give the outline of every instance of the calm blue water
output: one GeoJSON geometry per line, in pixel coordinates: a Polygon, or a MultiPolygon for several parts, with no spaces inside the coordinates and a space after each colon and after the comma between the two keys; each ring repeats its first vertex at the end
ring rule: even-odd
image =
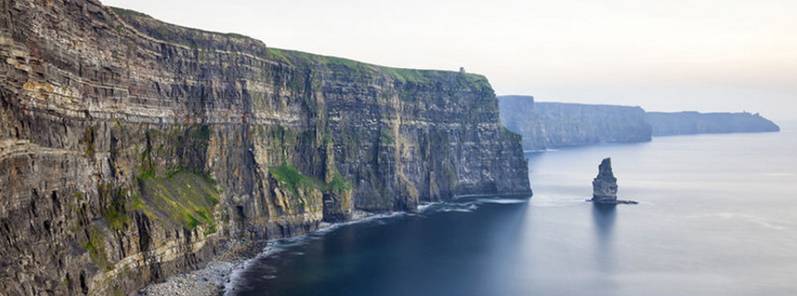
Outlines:
{"type": "Polygon", "coordinates": [[[662,137],[643,144],[597,146],[529,154],[530,176],[535,195],[532,199],[470,199],[448,204],[433,205],[416,214],[403,214],[341,226],[327,231],[278,243],[278,252],[251,261],[235,278],[235,287],[228,295],[703,295],[797,295],[797,125],[787,125],[782,133],[662,137]],[[612,157],[621,199],[638,200],[640,205],[620,205],[613,209],[598,209],[583,201],[591,196],[591,181],[602,157],[612,157]]]}

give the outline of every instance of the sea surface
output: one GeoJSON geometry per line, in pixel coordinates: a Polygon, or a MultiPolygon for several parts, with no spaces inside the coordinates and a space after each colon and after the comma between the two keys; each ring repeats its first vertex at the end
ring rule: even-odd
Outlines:
{"type": "Polygon", "coordinates": [[[275,252],[250,260],[244,269],[235,274],[227,295],[634,295],[797,295],[797,125],[789,124],[779,133],[656,137],[651,143],[593,146],[527,154],[534,198],[473,198],[426,206],[418,213],[401,213],[333,227],[307,236],[278,241],[275,252]],[[591,182],[598,172],[597,167],[603,157],[612,157],[614,172],[618,179],[620,199],[635,199],[639,205],[619,205],[614,208],[598,208],[584,200],[591,197],[591,182]]]}

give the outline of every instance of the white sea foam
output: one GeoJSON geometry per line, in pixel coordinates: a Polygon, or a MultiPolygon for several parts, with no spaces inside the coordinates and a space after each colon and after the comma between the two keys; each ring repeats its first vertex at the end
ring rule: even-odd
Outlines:
{"type": "Polygon", "coordinates": [[[477,203],[481,203],[502,204],[519,204],[526,203],[530,200],[526,199],[519,199],[499,198],[479,198],[475,200],[477,203]]]}
{"type": "Polygon", "coordinates": [[[424,214],[439,212],[459,212],[468,213],[478,209],[478,206],[473,199],[472,201],[465,201],[442,203],[438,203],[432,204],[422,210],[424,214]]]}
{"type": "Polygon", "coordinates": [[[443,202],[434,202],[430,203],[422,204],[418,206],[418,210],[419,212],[423,212],[430,208],[431,207],[441,204],[443,202]]]}

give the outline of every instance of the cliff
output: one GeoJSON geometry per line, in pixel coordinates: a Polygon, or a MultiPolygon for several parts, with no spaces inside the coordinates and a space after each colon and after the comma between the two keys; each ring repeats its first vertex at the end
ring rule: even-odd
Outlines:
{"type": "Polygon", "coordinates": [[[354,209],[381,212],[415,210],[418,202],[448,200],[462,194],[531,193],[519,136],[500,126],[497,101],[487,80],[483,76],[453,72],[395,69],[360,63],[349,60],[267,48],[262,42],[239,35],[212,33],[170,25],[133,11],[106,8],[94,0],[2,0],[0,23],[0,261],[0,292],[11,295],[92,295],[125,294],[177,272],[200,267],[230,240],[269,239],[303,234],[317,229],[322,221],[333,222],[350,220],[354,209]]]}
{"type": "Polygon", "coordinates": [[[687,112],[670,113],[656,112],[647,112],[647,119],[650,123],[653,129],[653,135],[658,136],[713,133],[739,133],[762,132],[777,132],[781,130],[775,123],[757,114],[751,114],[746,112],[740,113],[709,113],[687,112]]]}
{"type": "Polygon", "coordinates": [[[500,96],[499,101],[501,112],[501,120],[508,129],[523,136],[523,146],[525,150],[542,150],[550,148],[587,145],[601,143],[614,143],[645,142],[651,140],[651,127],[646,121],[644,109],[637,107],[556,103],[547,103],[535,102],[531,96],[500,96]]]}

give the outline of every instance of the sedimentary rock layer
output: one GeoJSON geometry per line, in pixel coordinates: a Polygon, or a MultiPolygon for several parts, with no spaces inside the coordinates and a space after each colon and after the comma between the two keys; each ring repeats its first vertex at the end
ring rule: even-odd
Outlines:
{"type": "Polygon", "coordinates": [[[500,126],[497,101],[487,80],[479,75],[441,71],[421,71],[381,67],[348,60],[268,48],[262,42],[239,35],[214,33],[173,26],[132,11],[106,8],[94,0],[2,0],[0,20],[0,228],[0,291],[12,295],[56,294],[65,295],[126,293],[174,273],[203,265],[227,240],[276,238],[301,234],[316,229],[322,221],[332,222],[349,220],[354,209],[382,212],[415,209],[420,201],[448,200],[463,194],[519,193],[531,194],[519,136],[500,126]]]}
{"type": "Polygon", "coordinates": [[[542,150],[550,148],[587,145],[601,143],[616,143],[645,142],[651,140],[651,128],[645,117],[645,111],[639,107],[616,106],[610,105],[594,105],[559,103],[535,102],[532,96],[499,96],[501,120],[506,127],[523,136],[523,146],[525,150],[542,150]]]}

